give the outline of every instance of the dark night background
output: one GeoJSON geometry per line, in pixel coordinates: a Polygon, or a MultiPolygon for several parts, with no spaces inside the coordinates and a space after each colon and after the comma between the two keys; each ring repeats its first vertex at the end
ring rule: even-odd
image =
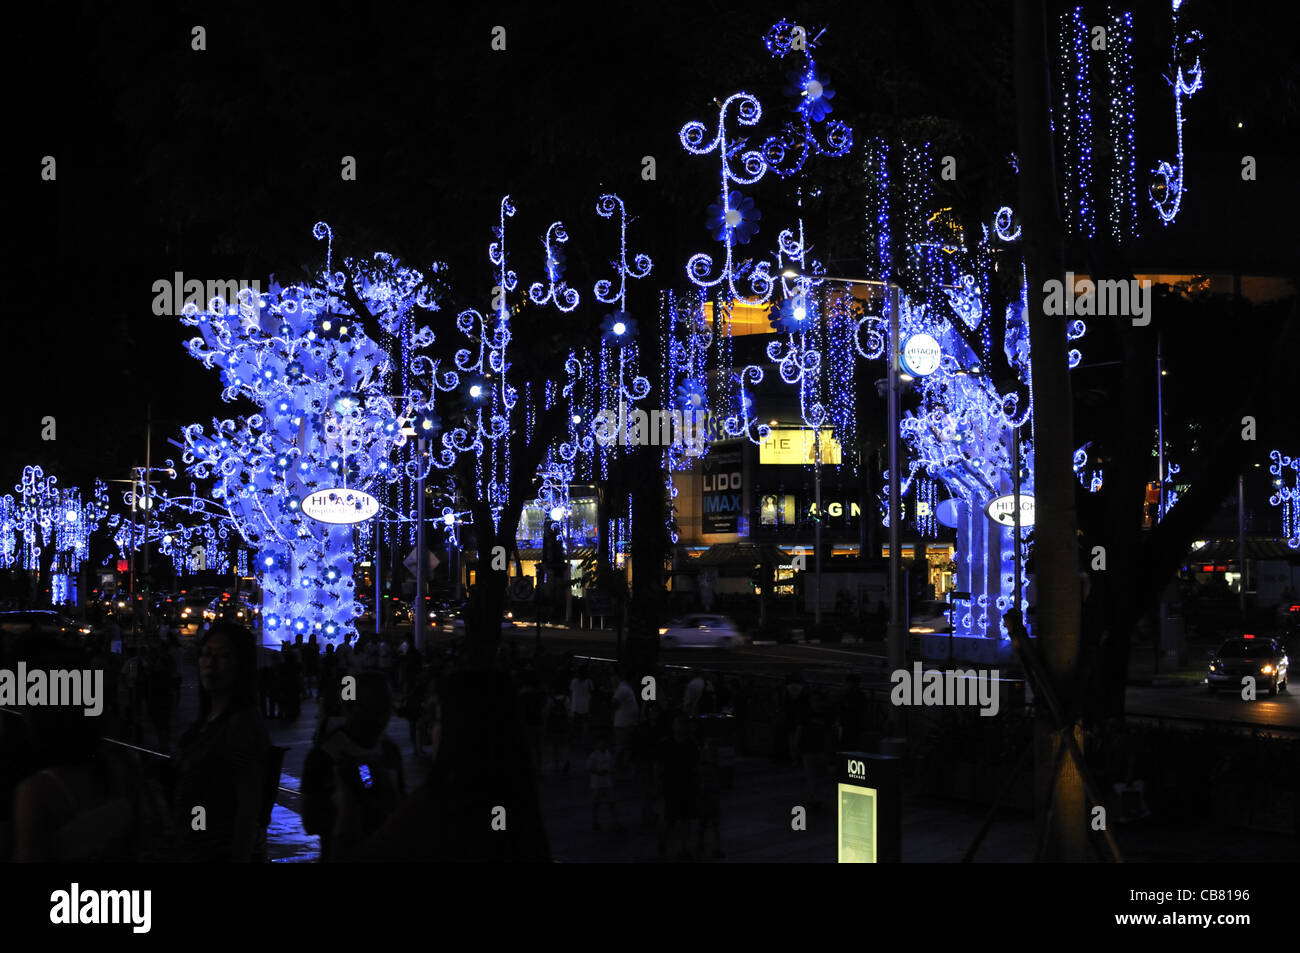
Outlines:
{"type": "MultiPolygon", "coordinates": [[[[676,137],[686,120],[716,124],[714,100],[744,88],[765,104],[763,135],[788,113],[783,67],[762,48],[761,35],[780,17],[828,30],[816,55],[837,89],[834,116],[851,122],[858,144],[870,135],[927,137],[959,159],[959,181],[944,188],[963,214],[988,220],[998,193],[1014,200],[1003,159],[1014,144],[1008,3],[730,5],[702,3],[594,8],[505,3],[469,12],[327,3],[291,8],[204,4],[108,11],[94,4],[42,7],[11,47],[10,194],[18,204],[8,222],[12,290],[2,370],[10,395],[0,466],[6,484],[36,462],[67,484],[118,476],[143,459],[145,405],[155,416],[155,466],[178,426],[234,410],[220,403],[218,378],[183,352],[184,330],[174,317],[152,315],[153,281],[173,276],[294,280],[322,263],[325,248],[310,233],[318,219],[334,227],[336,255],[386,250],[419,267],[437,259],[452,265],[448,326],[458,306],[483,306],[493,281],[485,252],[501,194],[511,193],[519,210],[508,235],[522,282],[538,277],[544,228],[558,218],[569,228],[567,280],[584,294],[584,306],[564,320],[598,324],[604,308],[589,308],[590,288],[616,249],[616,227],[593,214],[599,192],[617,191],[634,217],[629,250],[651,253],[656,270],[631,291],[631,311],[653,317],[657,288],[683,286],[686,258],[713,245],[704,225],[704,207],[716,198],[716,160],[686,155],[676,137]],[[58,159],[57,182],[39,180],[43,155],[58,159]],[[57,418],[58,441],[40,441],[40,419],[57,418]],[[190,50],[190,28],[207,28],[207,52],[190,50]],[[507,27],[507,52],[490,50],[491,28],[507,27]],[[357,157],[357,181],[339,179],[343,155],[357,157]],[[641,158],[657,158],[657,181],[641,181],[641,158]]],[[[1297,85],[1292,34],[1252,6],[1198,2],[1185,6],[1184,23],[1202,29],[1206,87],[1185,105],[1189,192],[1177,225],[1162,229],[1145,203],[1145,171],[1173,153],[1172,99],[1162,75],[1168,56],[1168,11],[1138,16],[1139,213],[1143,237],[1131,265],[1293,274],[1297,260],[1295,183],[1297,85]],[[1259,160],[1259,182],[1240,182],[1240,155],[1259,160]]],[[[831,273],[852,274],[862,251],[859,159],[812,164],[825,189],[820,204],[807,209],[810,232],[831,273]]],[[[1174,377],[1167,400],[1175,416],[1207,403],[1239,371],[1220,355],[1236,346],[1213,320],[1170,341],[1169,349],[1222,362],[1219,381],[1174,377]]],[[[756,191],[765,216],[759,239],[770,245],[791,189],[768,177],[756,191]]],[[[1091,360],[1107,345],[1100,334],[1087,340],[1091,360]]]]}

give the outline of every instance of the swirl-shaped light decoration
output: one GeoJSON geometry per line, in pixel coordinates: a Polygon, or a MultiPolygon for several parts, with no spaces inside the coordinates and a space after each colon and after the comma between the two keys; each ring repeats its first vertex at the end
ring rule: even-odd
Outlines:
{"type": "Polygon", "coordinates": [[[998,209],[994,219],[994,229],[998,239],[1005,243],[1010,243],[1019,239],[1021,235],[1021,226],[1013,224],[1012,211],[1010,207],[1004,206],[998,209]]]}
{"type": "Polygon", "coordinates": [[[775,58],[780,59],[788,55],[801,54],[801,61],[794,70],[787,92],[795,97],[794,112],[796,119],[785,124],[780,133],[765,140],[761,151],[770,168],[783,178],[802,172],[811,155],[838,157],[848,154],[853,144],[852,128],[836,119],[825,123],[825,138],[819,140],[812,123],[822,123],[830,110],[828,100],[834,95],[824,74],[818,69],[811,52],[822,33],[807,39],[802,50],[795,50],[792,41],[794,25],[783,19],[773,26],[764,37],[764,43],[775,58]]]}
{"type": "Polygon", "coordinates": [[[703,288],[721,287],[733,298],[755,306],[770,300],[773,288],[770,263],[762,261],[746,269],[753,297],[746,297],[737,290],[736,281],[740,276],[734,257],[733,218],[739,211],[732,207],[732,185],[750,185],[760,181],[769,166],[759,150],[746,150],[744,138],[729,144],[727,131],[728,115],[734,103],[737,123],[744,126],[756,125],[763,114],[758,98],[741,91],[726,99],[719,108],[717,131],[710,137],[707,128],[702,122],[692,121],[683,126],[679,138],[685,150],[693,155],[707,155],[717,150],[720,167],[720,199],[718,205],[725,227],[720,231],[725,250],[724,260],[717,274],[710,278],[714,260],[708,254],[698,253],[689,259],[686,272],[693,283],[703,288]],[[738,154],[740,161],[739,171],[731,162],[738,154]]]}
{"type": "Polygon", "coordinates": [[[1182,0],[1172,0],[1173,38],[1171,57],[1171,68],[1176,73],[1172,83],[1174,94],[1174,108],[1177,149],[1176,164],[1162,160],[1154,171],[1159,182],[1149,187],[1150,199],[1163,224],[1168,225],[1174,221],[1180,209],[1185,188],[1185,160],[1183,140],[1183,100],[1191,96],[1203,87],[1203,69],[1198,55],[1189,71],[1185,72],[1181,62],[1180,47],[1192,44],[1202,36],[1197,30],[1183,36],[1179,31],[1178,20],[1182,0]]]}
{"type": "Polygon", "coordinates": [[[1283,537],[1290,548],[1300,550],[1300,456],[1295,457],[1284,455],[1279,450],[1272,450],[1269,455],[1270,462],[1269,473],[1275,477],[1273,493],[1269,496],[1269,505],[1281,508],[1283,537]]]}
{"type": "Polygon", "coordinates": [[[568,236],[561,222],[556,221],[550,225],[543,239],[546,265],[547,285],[538,282],[531,285],[529,289],[529,297],[534,304],[543,305],[553,302],[559,310],[566,313],[573,311],[577,307],[580,298],[579,293],[561,280],[563,268],[560,246],[568,241],[568,236]]]}
{"type": "MultiPolygon", "coordinates": [[[[629,261],[627,246],[628,215],[622,199],[614,193],[600,195],[596,205],[596,213],[607,220],[617,215],[619,229],[619,256],[611,264],[617,275],[617,291],[611,279],[600,279],[595,283],[594,296],[603,303],[617,306],[604,323],[599,355],[599,371],[595,374],[594,404],[588,408],[590,429],[594,435],[601,413],[609,420],[622,421],[633,415],[634,406],[649,395],[651,388],[649,379],[636,373],[637,350],[636,339],[637,321],[629,316],[627,308],[627,281],[646,278],[653,267],[648,255],[639,252],[629,261]]],[[[612,441],[596,435],[598,466],[602,477],[608,477],[609,447],[621,445],[617,439],[612,441]]]]}

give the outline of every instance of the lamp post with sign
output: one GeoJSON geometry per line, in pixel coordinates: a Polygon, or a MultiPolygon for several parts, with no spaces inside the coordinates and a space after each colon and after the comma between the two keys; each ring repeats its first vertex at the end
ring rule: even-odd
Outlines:
{"type": "MultiPolygon", "coordinates": [[[[889,296],[890,328],[889,364],[887,382],[888,413],[887,434],[890,479],[889,484],[889,594],[890,610],[887,638],[888,665],[891,670],[902,669],[905,663],[905,623],[902,618],[899,579],[901,568],[899,521],[898,516],[901,496],[898,457],[899,408],[898,404],[899,328],[899,285],[879,280],[846,278],[816,275],[816,279],[844,284],[886,288],[889,296]]],[[[806,277],[800,270],[790,268],[783,271],[781,276],[788,279],[806,277]]],[[[818,534],[818,564],[820,564],[820,535],[818,534]]],[[[818,505],[820,517],[820,499],[818,505]]]]}

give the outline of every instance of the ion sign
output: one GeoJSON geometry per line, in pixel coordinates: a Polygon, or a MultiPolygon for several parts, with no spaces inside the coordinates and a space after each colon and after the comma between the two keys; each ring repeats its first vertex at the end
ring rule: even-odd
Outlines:
{"type": "Polygon", "coordinates": [[[303,499],[301,509],[304,514],[318,521],[331,524],[352,524],[367,520],[378,514],[379,502],[371,495],[361,491],[341,488],[316,492],[303,499]]]}
{"type": "MultiPolygon", "coordinates": [[[[987,504],[985,511],[989,518],[1003,526],[1014,527],[1015,523],[1015,497],[1012,493],[994,499],[987,504]]],[[[1020,517],[1019,521],[1022,528],[1034,525],[1035,509],[1034,496],[1023,493],[1020,496],[1020,517]]]]}
{"type": "Polygon", "coordinates": [[[934,337],[925,333],[918,333],[909,337],[902,348],[901,361],[904,370],[916,377],[924,377],[934,372],[939,366],[942,354],[940,345],[934,337]]]}

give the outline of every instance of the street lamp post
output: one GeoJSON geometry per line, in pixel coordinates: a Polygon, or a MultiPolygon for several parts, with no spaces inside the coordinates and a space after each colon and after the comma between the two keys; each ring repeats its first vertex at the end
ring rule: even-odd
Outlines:
{"type": "Polygon", "coordinates": [[[425,629],[426,611],[424,605],[425,578],[427,562],[425,554],[425,476],[424,459],[426,454],[427,438],[422,435],[418,437],[419,473],[416,490],[417,502],[417,520],[415,546],[415,588],[413,612],[413,639],[416,651],[423,652],[425,644],[425,629]]]}
{"type": "MultiPolygon", "coordinates": [[[[905,664],[906,622],[903,615],[902,596],[900,589],[901,563],[900,522],[899,518],[901,487],[898,459],[899,399],[899,338],[900,288],[897,284],[881,280],[844,278],[818,275],[818,279],[846,284],[887,288],[889,299],[889,330],[890,338],[887,398],[888,410],[889,509],[890,513],[889,540],[889,598],[890,612],[887,633],[887,648],[888,664],[891,671],[901,670],[905,664]]],[[[817,567],[820,571],[820,522],[815,529],[817,536],[817,567]]],[[[798,270],[786,269],[781,275],[786,278],[804,277],[798,270]]],[[[820,518],[820,480],[817,481],[818,513],[820,518]]],[[[820,446],[817,442],[817,459],[820,464],[820,446]]],[[[820,596],[820,580],[818,580],[818,596],[820,596]]]]}
{"type": "Polygon", "coordinates": [[[888,444],[890,477],[889,484],[889,573],[890,619],[887,634],[887,651],[889,670],[897,671],[905,668],[905,648],[906,624],[902,615],[900,585],[901,563],[901,526],[900,501],[901,491],[898,444],[899,414],[898,376],[899,368],[899,285],[889,284],[890,352],[888,374],[888,444]]]}

